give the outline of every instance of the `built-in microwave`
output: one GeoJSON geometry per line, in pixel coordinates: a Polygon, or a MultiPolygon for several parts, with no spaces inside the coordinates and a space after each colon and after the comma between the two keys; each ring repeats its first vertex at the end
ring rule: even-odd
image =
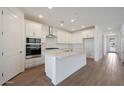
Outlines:
{"type": "Polygon", "coordinates": [[[26,43],[41,43],[41,39],[39,38],[26,38],[26,43]]]}

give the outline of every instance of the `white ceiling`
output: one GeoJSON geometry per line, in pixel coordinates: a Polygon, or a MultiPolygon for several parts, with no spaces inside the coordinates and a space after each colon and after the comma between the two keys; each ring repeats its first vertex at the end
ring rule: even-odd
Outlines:
{"type": "Polygon", "coordinates": [[[41,22],[45,24],[51,25],[56,27],[64,29],[68,31],[72,31],[72,29],[76,29],[74,31],[81,29],[82,24],[84,26],[85,26],[102,25],[106,27],[109,27],[116,28],[116,29],[120,27],[120,25],[124,23],[124,8],[109,8],[89,7],[90,8],[86,7],[55,7],[51,9],[50,9],[46,7],[25,7],[21,8],[20,8],[24,13],[26,18],[41,22]],[[64,23],[63,27],[60,26],[60,21],[64,21],[64,23]],[[40,15],[44,16],[41,19],[37,17],[40,15]],[[71,19],[73,19],[76,21],[72,23],[71,20],[71,19]]]}

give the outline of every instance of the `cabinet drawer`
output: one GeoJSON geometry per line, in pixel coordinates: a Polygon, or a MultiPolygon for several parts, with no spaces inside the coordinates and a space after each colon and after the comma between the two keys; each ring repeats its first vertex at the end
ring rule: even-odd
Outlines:
{"type": "Polygon", "coordinates": [[[37,66],[44,63],[44,58],[42,57],[40,58],[38,58],[26,59],[25,66],[25,68],[28,68],[37,66]]]}

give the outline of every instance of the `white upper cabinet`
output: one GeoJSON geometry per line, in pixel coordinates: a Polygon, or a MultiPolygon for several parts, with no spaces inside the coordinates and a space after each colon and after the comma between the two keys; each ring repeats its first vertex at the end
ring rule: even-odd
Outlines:
{"type": "Polygon", "coordinates": [[[90,30],[86,30],[82,31],[83,38],[90,38],[94,37],[94,35],[95,29],[88,29],[90,30]]]}
{"type": "Polygon", "coordinates": [[[41,31],[42,25],[38,23],[33,23],[33,35],[37,37],[41,38],[41,33],[42,35],[41,31]]]}
{"type": "Polygon", "coordinates": [[[80,31],[78,32],[76,32],[72,33],[72,43],[82,43],[82,37],[83,39],[82,32],[80,31]]]}
{"type": "Polygon", "coordinates": [[[68,43],[72,43],[72,33],[69,33],[68,31],[68,37],[67,35],[68,39],[68,43]]]}
{"type": "MultiPolygon", "coordinates": [[[[94,37],[94,29],[89,29],[81,31],[74,32],[72,33],[62,30],[58,29],[53,27],[52,32],[52,34],[56,36],[57,38],[57,43],[72,43],[77,44],[82,43],[82,38],[89,38],[94,37]]],[[[47,25],[45,25],[38,23],[27,20],[25,20],[25,24],[26,34],[27,37],[37,37],[42,39],[42,42],[45,42],[46,38],[46,37],[49,33],[49,26],[47,25]]]]}
{"type": "Polygon", "coordinates": [[[66,31],[60,30],[55,31],[57,32],[57,43],[71,43],[71,33],[66,31]]]}
{"type": "Polygon", "coordinates": [[[47,25],[42,25],[41,34],[41,41],[44,42],[45,42],[46,38],[46,36],[47,36],[49,32],[48,33],[49,29],[47,25]]]}
{"type": "Polygon", "coordinates": [[[57,38],[57,33],[58,29],[57,28],[53,28],[52,30],[53,36],[54,34],[57,38]]]}
{"type": "Polygon", "coordinates": [[[39,23],[34,22],[27,20],[25,20],[25,27],[26,33],[26,37],[32,37],[41,38],[41,33],[42,35],[41,31],[42,25],[39,23]]]}
{"type": "Polygon", "coordinates": [[[95,30],[93,29],[88,29],[86,30],[75,32],[74,31],[71,35],[71,43],[75,44],[78,43],[82,43],[82,39],[85,38],[93,38],[94,36],[94,34],[95,30]]]}
{"type": "Polygon", "coordinates": [[[65,43],[65,32],[61,30],[58,30],[57,33],[57,43],[65,43]]]}
{"type": "Polygon", "coordinates": [[[67,32],[65,32],[65,43],[71,43],[71,33],[67,32]]]}
{"type": "Polygon", "coordinates": [[[25,21],[25,29],[26,37],[31,37],[31,33],[32,31],[31,27],[32,27],[30,22],[26,20],[25,21]]]}

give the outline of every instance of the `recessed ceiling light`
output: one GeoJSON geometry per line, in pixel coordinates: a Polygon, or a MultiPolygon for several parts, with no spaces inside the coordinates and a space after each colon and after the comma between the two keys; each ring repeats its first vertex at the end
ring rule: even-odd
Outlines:
{"type": "Polygon", "coordinates": [[[110,27],[108,27],[108,30],[112,30],[112,28],[110,27]]]}
{"type": "Polygon", "coordinates": [[[85,28],[85,26],[81,26],[81,28],[85,28]]]}
{"type": "Polygon", "coordinates": [[[40,15],[37,17],[41,18],[44,16],[40,15]]]}
{"type": "Polygon", "coordinates": [[[63,26],[64,25],[64,21],[60,21],[60,26],[63,26]]]}
{"type": "Polygon", "coordinates": [[[73,31],[76,29],[72,28],[72,32],[73,31]]]}
{"type": "Polygon", "coordinates": [[[16,15],[12,15],[16,18],[18,17],[16,15]]]}
{"type": "Polygon", "coordinates": [[[74,22],[76,20],[72,19],[71,22],[74,22]]]}
{"type": "Polygon", "coordinates": [[[60,26],[63,26],[65,24],[61,23],[60,26]]]}

